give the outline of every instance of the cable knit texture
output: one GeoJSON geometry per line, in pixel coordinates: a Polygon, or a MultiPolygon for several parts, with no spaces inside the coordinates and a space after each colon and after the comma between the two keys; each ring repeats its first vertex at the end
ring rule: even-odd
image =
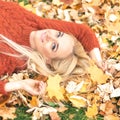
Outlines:
{"type": "MultiPolygon", "coordinates": [[[[94,33],[87,25],[83,24],[75,24],[71,22],[67,22],[58,20],[54,20],[42,18],[28,11],[21,7],[16,3],[12,2],[6,2],[0,1],[0,34],[2,34],[8,38],[22,45],[30,46],[29,41],[29,35],[31,31],[33,31],[38,30],[50,28],[48,29],[54,29],[59,30],[64,32],[73,34],[82,44],[86,51],[88,51],[88,52],[94,48],[99,46],[97,39],[94,33]]],[[[0,75],[9,74],[25,68],[25,61],[19,59],[4,55],[0,53],[0,75]]],[[[16,53],[14,50],[5,44],[0,42],[0,51],[3,51],[12,53],[16,53]]]]}
{"type": "Polygon", "coordinates": [[[1,81],[0,82],[0,94],[6,94],[7,95],[8,94],[5,90],[4,88],[6,83],[7,82],[1,81]]]}

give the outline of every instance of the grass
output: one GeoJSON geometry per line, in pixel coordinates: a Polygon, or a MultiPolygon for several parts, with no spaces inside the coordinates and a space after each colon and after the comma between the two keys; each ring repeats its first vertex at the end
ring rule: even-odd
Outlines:
{"type": "MultiPolygon", "coordinates": [[[[65,105],[68,109],[66,111],[62,112],[58,112],[59,117],[60,115],[61,120],[101,120],[105,119],[101,116],[99,115],[95,117],[97,118],[91,119],[87,118],[87,116],[85,114],[86,108],[82,108],[78,109],[79,108],[74,107],[70,104],[69,103],[65,103],[65,105]]],[[[28,108],[22,105],[22,106],[17,107],[19,106],[17,106],[16,112],[16,116],[18,116],[13,120],[32,120],[32,115],[27,113],[26,112],[26,111],[28,108]]],[[[50,120],[50,118],[47,114],[44,120],[50,120]]]]}

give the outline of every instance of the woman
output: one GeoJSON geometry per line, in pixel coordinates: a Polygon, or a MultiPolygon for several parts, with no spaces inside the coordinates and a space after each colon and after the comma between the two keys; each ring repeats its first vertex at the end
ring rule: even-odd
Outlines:
{"type": "Polygon", "coordinates": [[[26,63],[29,57],[33,62],[35,62],[37,66],[37,70],[42,74],[45,75],[58,73],[64,76],[66,76],[70,74],[74,71],[74,73],[78,71],[74,70],[77,64],[79,64],[80,70],[79,68],[80,73],[84,72],[84,70],[88,64],[89,59],[84,50],[85,49],[95,62],[98,66],[102,68],[102,60],[101,58],[99,49],[100,47],[96,37],[94,33],[87,25],[83,24],[77,24],[75,23],[56,20],[46,19],[40,17],[26,10],[15,3],[11,2],[6,2],[0,1],[0,34],[2,34],[1,38],[0,51],[1,51],[0,58],[0,75],[9,74],[13,73],[26,68],[26,63]],[[22,59],[18,59],[17,57],[12,57],[4,54],[7,53],[16,54],[19,52],[18,51],[23,54],[22,59]],[[11,44],[13,48],[9,47],[10,43],[10,41],[6,41],[9,43],[4,43],[4,36],[19,44],[11,43],[11,44]],[[18,44],[26,46],[33,48],[28,50],[22,49],[24,48],[18,45],[18,44]],[[59,50],[59,54],[54,54],[56,53],[56,49],[59,50]],[[63,65],[66,66],[63,70],[63,65]],[[82,48],[81,44],[83,45],[84,49],[82,48]],[[36,50],[34,53],[32,49],[36,50]],[[48,40],[50,41],[48,42],[44,42],[48,40]],[[67,44],[63,44],[64,41],[67,44]],[[76,37],[77,39],[79,41],[76,41],[76,37]],[[61,48],[60,50],[57,48],[61,48]],[[18,46],[15,48],[13,47],[18,46]],[[28,58],[24,57],[27,56],[28,58]],[[78,59],[76,58],[79,57],[78,59]]]}

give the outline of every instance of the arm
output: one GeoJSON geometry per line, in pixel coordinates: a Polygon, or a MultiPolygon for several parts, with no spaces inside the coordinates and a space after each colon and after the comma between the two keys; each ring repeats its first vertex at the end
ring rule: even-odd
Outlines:
{"type": "Polygon", "coordinates": [[[24,61],[22,60],[20,60],[11,56],[3,55],[5,54],[0,54],[0,76],[8,74],[9,75],[10,75],[14,72],[18,72],[16,71],[25,69],[26,66],[24,61]]]}
{"type": "Polygon", "coordinates": [[[4,87],[5,87],[6,82],[4,81],[0,81],[0,94],[7,94],[7,92],[6,92],[4,87]]]}
{"type": "Polygon", "coordinates": [[[44,82],[30,79],[25,79],[27,80],[22,80],[18,81],[8,82],[0,81],[0,85],[2,85],[2,87],[0,89],[0,93],[4,94],[8,94],[6,93],[10,92],[22,89],[23,90],[24,90],[33,95],[39,95],[44,93],[45,92],[46,84],[44,82]]]}
{"type": "Polygon", "coordinates": [[[89,53],[89,55],[99,68],[101,68],[104,72],[106,69],[105,64],[103,62],[99,48],[93,48],[89,53]]]}

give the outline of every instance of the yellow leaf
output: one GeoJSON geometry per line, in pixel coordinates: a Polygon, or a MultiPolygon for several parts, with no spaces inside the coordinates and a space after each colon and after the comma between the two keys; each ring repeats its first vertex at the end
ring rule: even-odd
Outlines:
{"type": "Polygon", "coordinates": [[[84,98],[80,96],[72,95],[74,96],[68,96],[68,99],[72,102],[73,106],[78,107],[78,108],[81,107],[86,107],[87,103],[87,100],[84,98]]]}
{"type": "Polygon", "coordinates": [[[23,7],[24,5],[24,1],[23,1],[18,4],[23,7]]]}
{"type": "Polygon", "coordinates": [[[91,79],[94,81],[92,82],[97,82],[99,84],[106,83],[106,81],[108,78],[109,77],[105,74],[104,73],[104,72],[95,65],[91,65],[88,69],[89,75],[90,73],[91,79]]]}
{"type": "Polygon", "coordinates": [[[35,13],[35,8],[32,7],[32,4],[30,4],[24,5],[24,2],[21,2],[18,4],[27,10],[32,12],[35,13]]]}
{"type": "Polygon", "coordinates": [[[38,103],[37,96],[32,96],[32,100],[30,101],[30,105],[33,107],[38,106],[38,103]]]}
{"type": "Polygon", "coordinates": [[[107,44],[108,42],[108,41],[105,37],[104,39],[103,37],[102,42],[107,44]]]}
{"type": "Polygon", "coordinates": [[[90,118],[94,118],[98,113],[98,109],[96,104],[91,105],[93,106],[88,107],[86,112],[86,116],[90,118]]]}
{"type": "Polygon", "coordinates": [[[59,0],[52,0],[52,2],[53,4],[58,6],[64,3],[59,0]]]}
{"type": "Polygon", "coordinates": [[[64,92],[64,90],[61,86],[60,88],[60,83],[62,79],[59,75],[55,75],[54,77],[50,76],[48,77],[47,84],[48,85],[46,89],[47,89],[48,95],[50,98],[55,97],[58,99],[56,100],[64,100],[64,94],[63,96],[64,92]]]}

